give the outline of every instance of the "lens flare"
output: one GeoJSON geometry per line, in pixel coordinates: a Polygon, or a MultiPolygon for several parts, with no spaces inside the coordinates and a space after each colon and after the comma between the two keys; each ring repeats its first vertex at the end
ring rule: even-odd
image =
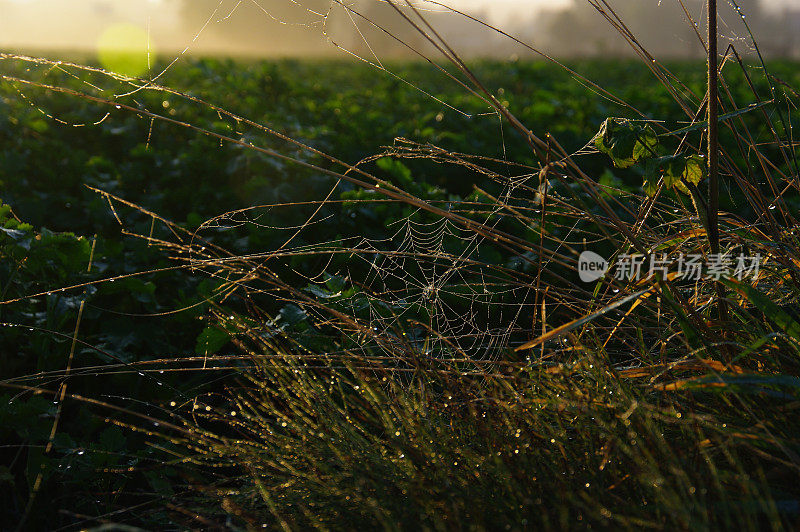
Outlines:
{"type": "Polygon", "coordinates": [[[109,27],[102,33],[97,43],[97,52],[100,63],[105,69],[115,73],[133,77],[140,77],[148,71],[150,59],[154,52],[148,33],[142,28],[133,24],[117,24],[109,27]]]}

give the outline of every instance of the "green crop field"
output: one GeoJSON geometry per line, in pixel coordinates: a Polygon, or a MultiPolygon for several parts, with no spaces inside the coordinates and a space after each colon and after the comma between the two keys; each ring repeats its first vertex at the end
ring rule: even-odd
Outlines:
{"type": "Polygon", "coordinates": [[[765,257],[758,280],[685,283],[667,274],[629,283],[609,275],[591,284],[580,283],[575,265],[581,252],[592,249],[610,261],[622,252],[705,253],[705,215],[696,191],[705,186],[705,64],[582,60],[562,65],[530,61],[480,61],[468,64],[485,93],[456,68],[420,63],[388,63],[385,70],[350,62],[190,60],[169,67],[157,83],[144,85],[88,67],[10,56],[0,56],[0,530],[12,529],[22,518],[30,529],[213,530],[380,527],[390,529],[659,528],[792,528],[800,518],[798,484],[798,276],[796,140],[798,64],[786,61],[724,66],[721,96],[721,226],[723,249],[765,257]],[[717,315],[718,290],[727,294],[727,314],[717,315]],[[611,116],[621,130],[596,136],[611,116]]]}

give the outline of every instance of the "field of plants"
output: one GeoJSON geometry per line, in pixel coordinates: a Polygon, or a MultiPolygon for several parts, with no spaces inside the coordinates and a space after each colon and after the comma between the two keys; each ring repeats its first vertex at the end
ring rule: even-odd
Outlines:
{"type": "Polygon", "coordinates": [[[708,254],[702,201],[705,65],[684,63],[485,61],[460,69],[421,63],[386,64],[386,70],[352,62],[187,60],[169,67],[156,86],[67,63],[0,54],[0,529],[231,530],[378,527],[389,529],[661,528],[790,528],[800,522],[800,434],[796,421],[800,384],[800,251],[794,218],[800,205],[793,133],[800,76],[796,63],[739,64],[732,58],[722,71],[720,219],[723,251],[763,256],[761,270],[753,281],[687,282],[666,274],[628,283],[609,275],[589,285],[578,280],[577,256],[590,249],[610,260],[623,253],[708,254]]]}

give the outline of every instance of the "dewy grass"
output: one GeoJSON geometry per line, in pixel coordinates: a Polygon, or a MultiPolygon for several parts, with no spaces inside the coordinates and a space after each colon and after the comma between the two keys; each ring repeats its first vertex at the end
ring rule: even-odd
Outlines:
{"type": "MultiPolygon", "coordinates": [[[[206,392],[176,388],[175,400],[159,402],[127,392],[142,403],[121,405],[75,393],[66,397],[106,412],[106,422],[142,436],[162,462],[131,458],[129,467],[98,465],[97,472],[147,476],[157,495],[127,494],[122,486],[97,516],[75,515],[75,524],[113,522],[162,527],[259,528],[512,529],[535,528],[792,529],[799,519],[797,410],[800,329],[796,309],[799,255],[794,212],[798,203],[792,132],[770,118],[769,105],[790,109],[798,102],[792,89],[762,98],[752,72],[779,86],[768,70],[751,70],[729,48],[720,78],[720,175],[732,203],[746,213],[720,212],[720,250],[761,257],[757,276],[722,281],[729,314],[721,319],[714,310],[718,294],[713,278],[683,279],[673,271],[630,279],[608,274],[589,284],[577,280],[578,256],[590,249],[613,264],[620,256],[712,256],[702,223],[702,197],[670,189],[664,179],[694,186],[685,175],[656,167],[650,196],[612,174],[592,175],[583,168],[597,158],[594,139],[572,154],[548,131],[530,131],[413,7],[389,1],[400,19],[453,64],[442,75],[456,79],[525,140],[536,163],[515,162],[404,139],[359,164],[350,164],[268,126],[178,91],[116,77],[136,92],[152,91],[217,114],[220,122],[209,128],[127,100],[7,73],[5,81],[62,94],[102,109],[117,108],[153,122],[192,132],[331,179],[329,194],[315,201],[277,203],[226,213],[191,231],[106,190],[93,189],[126,233],[162,250],[174,261],[161,267],[211,279],[201,303],[210,307],[196,357],[137,362],[115,359],[102,369],[71,367],[70,376],[138,371],[155,390],[166,383],[160,372],[191,371],[207,377],[206,392]],[[454,168],[475,186],[465,199],[415,181],[413,173],[426,165],[454,168]],[[277,229],[282,236],[278,244],[242,253],[215,235],[277,229]],[[737,101],[727,79],[752,87],[750,101],[737,101]],[[371,220],[345,226],[350,216],[374,216],[371,220]],[[168,486],[151,477],[162,469],[168,486]]],[[[672,127],[678,117],[658,117],[647,125],[663,149],[697,158],[707,147],[700,126],[706,100],[648,54],[607,2],[591,1],[643,59],[691,124],[672,127]]],[[[64,375],[56,372],[2,382],[20,394],[51,392],[64,375]]],[[[5,305],[51,293],[73,293],[95,280],[5,299],[5,305]]],[[[641,151],[636,140],[613,139],[615,154],[641,151]]],[[[107,280],[117,282],[149,273],[126,272],[107,280]]],[[[82,75],[104,78],[106,73],[70,66],[82,75]]],[[[625,125],[644,120],[631,105],[625,125]]],[[[17,59],[50,67],[47,60],[17,59]]]]}

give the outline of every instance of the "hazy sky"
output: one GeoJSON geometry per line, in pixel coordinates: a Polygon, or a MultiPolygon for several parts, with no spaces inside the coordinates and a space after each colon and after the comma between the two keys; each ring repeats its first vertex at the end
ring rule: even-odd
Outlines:
{"type": "MultiPolygon", "coordinates": [[[[172,49],[189,44],[193,36],[191,27],[184,24],[179,14],[180,5],[186,0],[0,0],[0,46],[19,46],[91,48],[98,37],[110,20],[128,22],[150,27],[155,43],[161,42],[162,48],[172,49]]],[[[515,11],[522,11],[528,14],[544,6],[555,8],[569,4],[572,0],[442,0],[445,4],[464,10],[481,10],[494,22],[502,21],[515,11]]],[[[271,5],[289,4],[289,0],[258,0],[268,11],[271,5]]],[[[223,4],[228,7],[235,2],[228,0],[223,4]]],[[[245,0],[245,5],[253,0],[245,0]]]]}
{"type": "MultiPolygon", "coordinates": [[[[0,47],[29,49],[36,48],[65,48],[93,50],[110,25],[122,23],[134,24],[148,32],[153,43],[157,50],[170,53],[183,48],[191,43],[196,31],[197,21],[187,24],[180,11],[180,7],[185,0],[0,0],[0,47]]],[[[461,9],[479,9],[495,23],[511,20],[515,14],[518,21],[521,15],[529,16],[539,8],[557,8],[578,0],[442,0],[448,4],[461,9]]],[[[193,49],[200,51],[214,50],[222,42],[218,39],[214,41],[213,35],[204,35],[198,42],[193,44],[193,49]]],[[[800,0],[764,0],[766,5],[800,4],[800,0]]],[[[278,5],[279,0],[258,0],[265,6],[278,5]]],[[[234,0],[227,0],[226,5],[236,4],[234,0]]],[[[249,36],[242,35],[243,43],[249,36]]],[[[245,0],[243,6],[254,0],[245,0]]],[[[264,28],[269,27],[265,18],[264,28]]],[[[668,3],[674,0],[661,0],[668,3]]]]}

